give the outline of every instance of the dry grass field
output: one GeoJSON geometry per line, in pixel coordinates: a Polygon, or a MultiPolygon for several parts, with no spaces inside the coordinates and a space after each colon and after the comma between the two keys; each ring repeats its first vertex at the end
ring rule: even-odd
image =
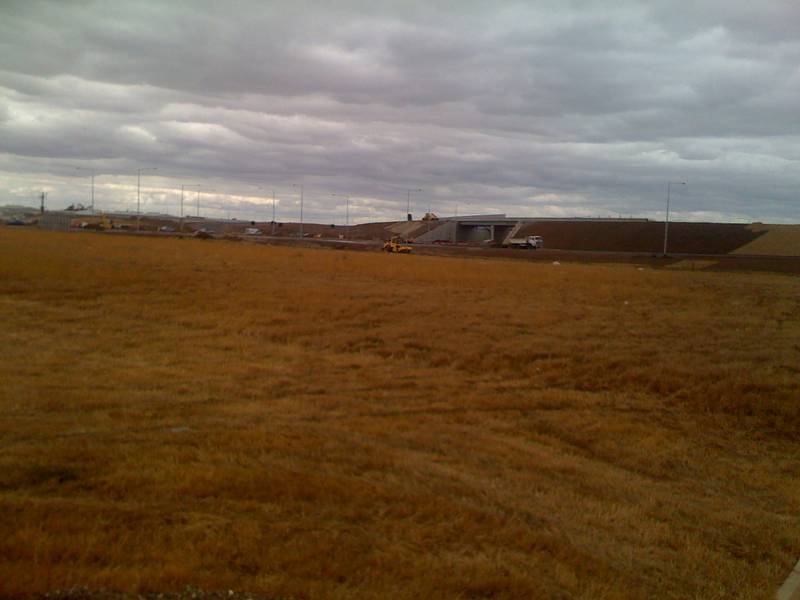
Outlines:
{"type": "Polygon", "coordinates": [[[28,596],[77,585],[134,592],[177,590],[187,585],[258,592],[269,598],[323,599],[510,598],[770,598],[800,555],[800,285],[797,276],[644,269],[626,265],[569,265],[275,247],[220,241],[156,239],[85,233],[0,229],[0,596],[28,596]]]}

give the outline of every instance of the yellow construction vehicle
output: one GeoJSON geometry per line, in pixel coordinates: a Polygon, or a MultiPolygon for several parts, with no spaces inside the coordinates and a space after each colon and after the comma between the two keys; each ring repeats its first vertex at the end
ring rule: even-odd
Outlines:
{"type": "Polygon", "coordinates": [[[383,247],[383,251],[393,253],[412,253],[412,247],[405,244],[403,240],[395,236],[388,241],[384,243],[383,247]]]}
{"type": "Polygon", "coordinates": [[[99,218],[96,217],[90,221],[84,221],[80,222],[78,226],[83,229],[97,230],[101,230],[103,231],[108,230],[113,228],[111,223],[104,214],[100,214],[99,218]]]}

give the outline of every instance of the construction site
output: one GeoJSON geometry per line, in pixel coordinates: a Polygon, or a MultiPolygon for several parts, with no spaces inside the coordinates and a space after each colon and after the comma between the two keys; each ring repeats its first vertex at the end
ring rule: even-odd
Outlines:
{"type": "Polygon", "coordinates": [[[68,211],[51,211],[41,215],[31,214],[18,222],[46,229],[65,231],[96,231],[154,236],[193,236],[223,239],[240,239],[255,243],[316,245],[357,250],[376,250],[390,240],[410,245],[408,251],[423,254],[535,260],[561,260],[583,262],[632,262],[656,265],[674,265],[711,270],[762,270],[778,272],[800,273],[800,226],[792,224],[681,222],[666,223],[645,219],[603,218],[514,218],[503,214],[442,217],[429,213],[420,220],[343,225],[289,222],[217,220],[194,217],[139,216],[128,213],[87,214],[77,215],[68,211]],[[512,242],[538,236],[541,245],[536,252],[518,252],[519,245],[512,242]]]}
{"type": "Polygon", "coordinates": [[[220,230],[212,223],[184,223],[184,235],[143,218],[139,235],[132,230],[0,226],[0,345],[5,359],[0,363],[0,597],[27,597],[74,589],[136,595],[202,589],[266,599],[461,598],[772,598],[800,554],[798,443],[800,439],[800,310],[795,258],[750,259],[762,244],[797,240],[792,226],[672,224],[676,249],[728,250],[711,258],[659,257],[658,222],[540,222],[523,223],[513,235],[542,234],[544,249],[495,248],[462,239],[508,225],[495,218],[493,224],[469,220],[332,227],[283,223],[275,236],[220,230]],[[402,235],[406,256],[379,252],[383,244],[402,235]],[[606,233],[608,251],[592,252],[599,230],[606,233]],[[212,231],[204,240],[193,237],[188,229],[212,231]],[[447,231],[457,238],[436,244],[447,231]]]}
{"type": "Polygon", "coordinates": [[[60,0],[0,0],[0,600],[800,600],[800,1],[451,2],[60,0]]]}

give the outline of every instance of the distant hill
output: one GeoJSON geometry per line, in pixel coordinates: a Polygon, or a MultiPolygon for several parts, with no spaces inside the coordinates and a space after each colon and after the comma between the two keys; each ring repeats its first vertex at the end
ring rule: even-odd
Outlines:
{"type": "Polygon", "coordinates": [[[38,208],[29,206],[15,205],[6,205],[4,206],[0,206],[0,216],[7,217],[19,215],[32,215],[37,214],[40,212],[38,208]]]}

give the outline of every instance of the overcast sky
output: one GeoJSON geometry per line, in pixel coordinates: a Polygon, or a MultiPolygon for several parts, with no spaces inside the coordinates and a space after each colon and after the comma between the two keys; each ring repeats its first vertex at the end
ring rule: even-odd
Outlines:
{"type": "Polygon", "coordinates": [[[212,1],[0,0],[0,203],[36,204],[39,191],[46,190],[52,208],[90,200],[89,172],[94,169],[97,208],[136,210],[137,168],[158,167],[142,173],[142,210],[179,212],[180,184],[201,184],[202,214],[270,218],[272,190],[277,194],[277,220],[299,219],[299,184],[303,184],[306,220],[344,223],[344,195],[351,195],[351,221],[403,219],[409,188],[415,217],[430,206],[439,214],[501,212],[517,216],[639,216],[662,220],[668,181],[687,181],[687,186],[672,186],[673,217],[685,220],[800,222],[800,3],[795,0],[507,1],[395,2],[212,1]]]}

